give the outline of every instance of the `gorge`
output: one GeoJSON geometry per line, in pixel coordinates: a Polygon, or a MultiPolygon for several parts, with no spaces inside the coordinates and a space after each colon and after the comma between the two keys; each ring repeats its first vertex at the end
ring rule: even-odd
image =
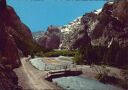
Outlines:
{"type": "Polygon", "coordinates": [[[71,22],[67,25],[61,26],[52,26],[54,25],[49,26],[46,32],[42,32],[32,33],[28,26],[25,25],[20,19],[20,18],[12,7],[7,4],[6,0],[0,0],[0,90],[14,90],[37,89],[66,89],[66,90],[70,89],[74,89],[74,85],[79,85],[80,81],[82,84],[81,89],[85,88],[84,85],[91,84],[85,89],[91,89],[92,90],[96,88],[103,90],[108,86],[112,89],[127,90],[128,88],[128,28],[128,0],[119,0],[111,2],[106,2],[102,9],[86,13],[82,16],[79,17],[75,20],[71,22]],[[73,77],[65,77],[54,79],[53,80],[54,83],[49,82],[45,79],[44,75],[50,72],[44,69],[46,65],[57,65],[64,66],[63,70],[68,67],[64,65],[68,64],[66,63],[75,65],[77,69],[82,68],[82,75],[73,77]],[[71,83],[71,88],[66,84],[71,83]],[[56,86],[57,83],[60,86],[56,86]],[[99,80],[99,82],[94,80],[99,80]],[[113,84],[109,85],[106,84],[113,84]]]}

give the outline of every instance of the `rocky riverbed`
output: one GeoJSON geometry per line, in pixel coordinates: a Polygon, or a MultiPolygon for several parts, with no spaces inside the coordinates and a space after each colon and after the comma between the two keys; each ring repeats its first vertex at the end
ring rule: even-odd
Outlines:
{"type": "MultiPolygon", "coordinates": [[[[75,90],[73,89],[79,90],[77,89],[84,90],[82,89],[91,90],[122,90],[124,89],[120,88],[117,86],[112,85],[108,84],[104,84],[96,80],[95,76],[99,74],[98,73],[95,69],[95,68],[102,69],[102,67],[100,66],[96,66],[94,67],[86,65],[77,65],[77,69],[82,69],[82,73],[83,72],[80,76],[75,76],[63,77],[57,78],[52,80],[54,84],[56,84],[60,87],[67,90],[71,89],[75,90]]],[[[43,63],[46,62],[47,60],[45,61],[46,58],[34,58],[36,59],[31,59],[30,61],[33,66],[39,70],[44,71],[43,70],[45,69],[43,69],[45,64],[43,63]],[[44,62],[43,61],[44,59],[44,62]],[[42,67],[42,70],[41,69],[42,67]]],[[[122,76],[120,75],[121,69],[119,69],[111,67],[108,67],[106,68],[110,70],[109,75],[114,75],[118,78],[122,79],[122,76]]],[[[62,62],[65,62],[65,60],[61,60],[61,59],[66,58],[68,57],[59,58],[61,57],[48,58],[47,56],[48,61],[52,63],[56,63],[58,64],[62,62]],[[59,61],[57,60],[60,59],[59,61]]],[[[70,62],[71,64],[71,61],[67,61],[68,63],[70,62]]]]}

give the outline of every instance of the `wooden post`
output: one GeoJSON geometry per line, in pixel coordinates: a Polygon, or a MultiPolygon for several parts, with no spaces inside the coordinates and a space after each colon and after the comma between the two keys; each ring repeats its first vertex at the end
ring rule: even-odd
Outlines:
{"type": "Polygon", "coordinates": [[[46,78],[48,78],[48,74],[47,72],[46,78]]]}
{"type": "Polygon", "coordinates": [[[46,68],[47,64],[45,64],[45,72],[47,68],[47,66],[46,68]]]}
{"type": "Polygon", "coordinates": [[[61,64],[60,66],[60,71],[61,69],[61,64]]]}
{"type": "Polygon", "coordinates": [[[75,64],[76,72],[78,70],[75,64]]]}

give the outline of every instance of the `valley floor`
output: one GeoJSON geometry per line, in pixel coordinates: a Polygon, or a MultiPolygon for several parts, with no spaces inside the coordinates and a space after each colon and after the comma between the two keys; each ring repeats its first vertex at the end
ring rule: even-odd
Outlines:
{"type": "MultiPolygon", "coordinates": [[[[28,89],[31,90],[45,90],[43,89],[52,90],[50,89],[60,90],[60,88],[55,85],[54,84],[49,82],[44,79],[45,76],[47,72],[45,71],[43,71],[39,70],[32,66],[32,65],[29,60],[29,58],[22,58],[21,60],[22,66],[18,68],[14,69],[14,70],[16,73],[19,79],[18,81],[20,86],[22,86],[24,90],[28,89]]],[[[97,70],[94,70],[95,68],[85,65],[77,65],[77,69],[82,69],[83,74],[81,74],[82,77],[86,77],[94,79],[96,79],[95,76],[99,73],[95,71],[97,70]]],[[[119,69],[111,67],[108,67],[106,68],[110,70],[110,74],[116,76],[118,78],[122,79],[123,77],[121,75],[121,69],[119,69]]],[[[44,58],[45,61],[50,61],[50,63],[58,63],[54,61],[53,58],[44,58]]],[[[100,68],[102,66],[95,66],[96,68],[100,68]]]]}

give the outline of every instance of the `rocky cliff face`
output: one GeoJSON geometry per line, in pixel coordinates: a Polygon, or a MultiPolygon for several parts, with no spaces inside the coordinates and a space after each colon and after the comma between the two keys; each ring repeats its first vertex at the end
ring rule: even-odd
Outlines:
{"type": "Polygon", "coordinates": [[[47,32],[45,32],[43,36],[38,39],[37,41],[39,44],[40,45],[43,47],[45,47],[45,48],[50,50],[53,49],[58,49],[60,44],[61,34],[61,32],[59,28],[57,27],[50,26],[49,28],[48,26],[47,32]]]}
{"type": "Polygon", "coordinates": [[[77,19],[71,22],[67,25],[60,27],[60,28],[62,35],[60,48],[63,49],[68,49],[72,48],[74,42],[76,42],[76,40],[79,36],[79,32],[83,29],[83,27],[81,23],[81,18],[83,17],[78,17],[77,19]]]}
{"type": "Polygon", "coordinates": [[[95,13],[91,13],[85,14],[82,18],[82,23],[84,26],[83,32],[84,31],[86,31],[87,32],[89,37],[91,40],[91,45],[96,46],[105,46],[110,47],[113,42],[117,42],[118,43],[120,47],[127,47],[128,45],[128,31],[127,33],[128,29],[128,21],[127,19],[128,15],[127,11],[128,5],[128,1],[124,0],[123,1],[109,2],[105,4],[102,10],[99,14],[95,13]]]}
{"type": "Polygon", "coordinates": [[[0,7],[0,14],[1,12],[0,17],[0,54],[4,57],[6,57],[7,61],[7,63],[12,63],[12,66],[19,65],[19,52],[23,52],[21,53],[26,56],[29,54],[32,44],[34,43],[30,29],[25,25],[21,22],[20,18],[18,17],[16,13],[12,7],[6,5],[5,0],[1,0],[0,7]],[[14,64],[12,61],[14,60],[14,63],[16,59],[17,64],[14,64]],[[14,53],[11,53],[12,52],[14,53]]]}
{"type": "MultiPolygon", "coordinates": [[[[93,46],[103,46],[110,47],[113,42],[114,42],[118,43],[120,47],[127,47],[128,45],[128,19],[127,21],[128,14],[127,10],[128,6],[128,1],[126,0],[122,0],[124,1],[107,2],[102,9],[97,10],[97,11],[85,14],[80,20],[81,21],[80,24],[76,25],[76,22],[75,25],[74,23],[75,27],[74,29],[70,31],[70,35],[68,35],[69,37],[73,36],[72,39],[68,39],[72,42],[69,46],[71,47],[69,48],[73,47],[75,48],[80,47],[80,45],[86,46],[84,45],[89,44],[91,44],[93,46]],[[72,32],[76,32],[75,35],[71,35],[71,31],[72,32]]],[[[72,27],[74,27],[73,24],[72,27]]],[[[72,33],[73,34],[75,33],[72,33]]]]}
{"type": "Polygon", "coordinates": [[[20,90],[17,88],[19,88],[17,84],[18,84],[17,81],[18,80],[17,77],[13,71],[14,68],[19,67],[21,63],[20,62],[20,55],[21,53],[26,56],[30,53],[30,49],[32,49],[33,40],[32,35],[28,27],[21,22],[19,17],[17,15],[13,8],[9,6],[7,6],[6,1],[7,0],[0,0],[0,89],[3,90],[20,90]]]}
{"type": "Polygon", "coordinates": [[[42,37],[42,35],[43,37],[45,33],[42,29],[42,31],[34,32],[32,33],[33,37],[37,42],[38,40],[38,39],[42,37]]]}
{"type": "Polygon", "coordinates": [[[118,0],[120,1],[111,2],[107,2],[102,9],[97,10],[90,13],[87,13],[81,17],[80,17],[67,25],[61,27],[57,27],[61,30],[61,36],[63,36],[59,39],[61,39],[60,48],[68,48],[66,49],[78,48],[82,46],[85,46],[89,44],[93,46],[103,46],[110,47],[113,42],[116,42],[121,47],[127,47],[128,45],[128,19],[127,21],[128,14],[127,10],[128,6],[128,1],[126,0],[118,0]]]}
{"type": "Polygon", "coordinates": [[[15,73],[16,72],[14,72],[10,69],[1,64],[0,65],[0,90],[22,90],[22,87],[18,86],[18,78],[15,73]]]}
{"type": "Polygon", "coordinates": [[[52,49],[59,49],[57,48],[62,49],[69,49],[73,46],[72,45],[76,40],[76,39],[78,36],[79,30],[80,32],[83,28],[83,26],[81,24],[81,17],[78,18],[72,22],[71,22],[67,25],[58,27],[54,26],[50,27],[52,26],[49,27],[45,33],[41,34],[37,32],[38,33],[33,33],[33,36],[36,41],[42,46],[49,48],[52,47],[52,49]],[[52,40],[47,40],[51,38],[52,38],[52,40]],[[53,45],[52,43],[54,43],[54,47],[53,45]],[[48,43],[50,44],[45,44],[48,43]]]}

